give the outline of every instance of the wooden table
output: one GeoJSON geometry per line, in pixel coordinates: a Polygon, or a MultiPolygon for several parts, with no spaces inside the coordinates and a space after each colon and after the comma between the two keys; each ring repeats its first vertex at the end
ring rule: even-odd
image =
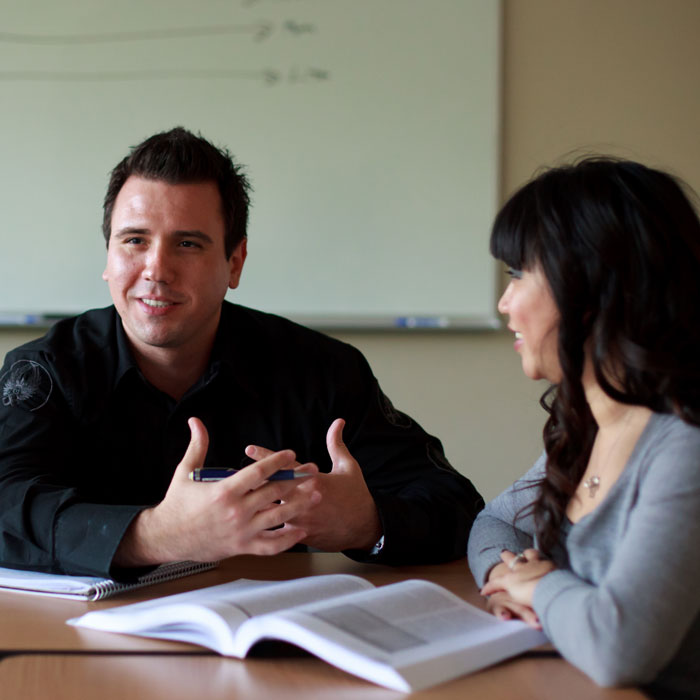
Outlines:
{"type": "Polygon", "coordinates": [[[125,592],[112,598],[96,602],[86,602],[0,591],[0,653],[47,652],[123,652],[158,651],[165,652],[186,651],[191,653],[194,647],[190,645],[111,634],[72,627],[64,623],[67,619],[79,616],[90,610],[126,604],[214,585],[241,578],[268,580],[279,580],[323,574],[344,573],[362,576],[376,585],[383,585],[407,578],[422,578],[436,581],[452,592],[476,605],[484,606],[465,562],[459,561],[439,566],[391,567],[357,563],[340,554],[314,553],[285,553],[272,557],[241,556],[224,561],[215,569],[172,581],[125,592]]]}
{"type": "MultiPolygon", "coordinates": [[[[401,697],[400,693],[381,688],[343,672],[308,655],[289,655],[279,658],[227,659],[188,644],[139,638],[76,628],[64,624],[67,619],[93,609],[119,605],[221,583],[238,578],[274,580],[330,573],[349,573],[362,576],[379,586],[406,578],[422,578],[435,581],[473,604],[484,606],[464,561],[437,566],[394,568],[356,563],[339,554],[314,554],[288,553],[269,558],[246,556],[225,561],[215,570],[126,593],[104,601],[92,603],[0,592],[0,687],[3,698],[23,700],[68,699],[191,700],[290,698],[321,698],[370,700],[401,697]]],[[[562,659],[524,656],[471,675],[410,695],[417,699],[487,698],[493,700],[516,698],[520,700],[638,700],[644,696],[636,690],[613,690],[600,688],[562,659]]]]}
{"type": "MultiPolygon", "coordinates": [[[[0,694],[9,700],[81,700],[96,698],[100,700],[292,700],[395,700],[404,696],[400,693],[377,686],[345,673],[312,657],[285,659],[248,659],[244,661],[209,656],[139,655],[24,655],[8,657],[0,663],[0,694]]],[[[602,689],[561,659],[538,659],[522,658],[500,664],[495,667],[410,695],[412,700],[638,700],[643,697],[637,690],[602,689]]]]}

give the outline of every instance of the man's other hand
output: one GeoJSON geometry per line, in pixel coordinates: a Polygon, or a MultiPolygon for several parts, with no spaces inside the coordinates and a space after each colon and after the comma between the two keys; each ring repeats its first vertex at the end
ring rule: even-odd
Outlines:
{"type": "MultiPolygon", "coordinates": [[[[183,559],[211,561],[240,554],[270,555],[286,550],[308,535],[302,525],[286,526],[286,522],[302,517],[318,503],[321,497],[318,489],[308,485],[301,489],[304,480],[267,481],[275,471],[297,467],[295,454],[290,450],[269,453],[254,464],[229,477],[213,483],[194,482],[189,477],[191,471],[203,466],[208,447],[208,434],[202,422],[196,418],[190,418],[191,439],[186,454],[176,469],[167,492],[162,502],[141,512],[130,525],[115,555],[114,564],[118,566],[141,566],[183,559]]],[[[317,467],[304,464],[304,471],[317,472],[317,467]]]]}
{"type": "MultiPolygon", "coordinates": [[[[302,510],[286,522],[286,527],[305,533],[300,539],[304,544],[325,551],[337,551],[348,549],[371,550],[382,534],[381,524],[375,503],[368,489],[360,466],[350,453],[342,438],[345,421],[337,418],[331,425],[326,436],[327,449],[332,461],[332,468],[329,474],[319,473],[315,476],[301,481],[296,490],[311,498],[312,493],[320,493],[320,499],[311,507],[302,510]]],[[[259,446],[250,446],[245,450],[248,457],[258,460],[268,459],[274,452],[259,446]]],[[[301,471],[308,471],[305,465],[301,471]]]]}

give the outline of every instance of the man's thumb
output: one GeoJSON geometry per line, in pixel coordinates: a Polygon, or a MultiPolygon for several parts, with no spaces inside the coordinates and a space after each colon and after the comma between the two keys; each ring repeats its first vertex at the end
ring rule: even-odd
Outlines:
{"type": "Polygon", "coordinates": [[[342,419],[336,419],[331,425],[328,430],[326,439],[327,449],[332,461],[332,471],[346,471],[348,467],[352,464],[353,459],[347,447],[343,441],[343,429],[346,422],[342,419]]]}
{"type": "Polygon", "coordinates": [[[207,431],[202,421],[192,416],[187,422],[191,432],[190,442],[183,458],[177,468],[177,472],[181,472],[183,476],[188,477],[190,472],[194,469],[202,467],[207,453],[209,440],[207,431]]]}

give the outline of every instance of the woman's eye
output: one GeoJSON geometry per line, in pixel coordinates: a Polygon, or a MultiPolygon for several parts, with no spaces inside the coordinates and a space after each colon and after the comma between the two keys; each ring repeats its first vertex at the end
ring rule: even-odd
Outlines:
{"type": "Polygon", "coordinates": [[[521,279],[522,277],[522,271],[510,267],[506,269],[506,274],[510,277],[514,279],[521,279]]]}

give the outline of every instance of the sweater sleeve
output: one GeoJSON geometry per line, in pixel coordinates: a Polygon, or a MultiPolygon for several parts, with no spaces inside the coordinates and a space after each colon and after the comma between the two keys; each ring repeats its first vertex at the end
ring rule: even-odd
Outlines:
{"type": "Polygon", "coordinates": [[[609,532],[599,532],[599,539],[613,549],[610,565],[595,585],[567,570],[557,570],[544,577],[535,589],[533,605],[547,635],[564,657],[602,685],[641,684],[653,680],[674,656],[697,618],[700,608],[700,558],[696,552],[700,535],[700,442],[697,431],[688,428],[672,444],[659,440],[654,446],[623,530],[618,540],[609,532]]]}
{"type": "Polygon", "coordinates": [[[500,555],[503,550],[518,552],[533,546],[534,524],[532,517],[527,512],[527,507],[536,499],[538,482],[543,478],[546,458],[544,453],[529,471],[509,488],[487,504],[485,508],[477,517],[470,534],[468,546],[468,558],[470,568],[478,585],[483,586],[492,568],[501,561],[500,555]]]}

